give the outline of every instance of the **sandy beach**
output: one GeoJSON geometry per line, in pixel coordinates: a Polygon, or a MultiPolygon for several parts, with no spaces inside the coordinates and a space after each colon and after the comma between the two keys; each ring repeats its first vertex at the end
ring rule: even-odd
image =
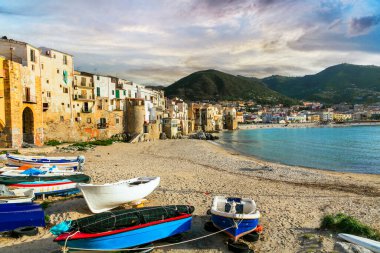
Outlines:
{"type": "MultiPolygon", "coordinates": [[[[116,143],[110,146],[103,146],[81,154],[86,155],[86,164],[85,171],[95,183],[107,183],[140,176],[161,176],[161,186],[148,197],[149,205],[186,204],[195,205],[192,230],[184,235],[186,240],[208,234],[202,226],[210,218],[205,214],[211,203],[212,197],[216,195],[253,197],[262,215],[261,223],[265,229],[259,241],[248,245],[257,252],[332,252],[337,235],[318,229],[321,219],[325,214],[346,213],[375,228],[380,230],[380,175],[353,174],[324,171],[272,163],[245,156],[226,150],[212,142],[196,140],[167,140],[134,144],[116,143]]],[[[14,252],[59,252],[59,246],[53,242],[53,237],[47,229],[40,229],[40,233],[36,236],[17,239],[0,237],[0,249],[1,253],[14,252]]],[[[79,196],[71,199],[53,198],[55,202],[44,211],[50,216],[52,223],[56,224],[66,219],[74,219],[87,216],[91,214],[83,198],[79,196]]],[[[211,237],[185,244],[153,250],[157,252],[228,252],[226,244],[227,236],[221,233],[211,237]]],[[[57,155],[53,151],[48,155],[57,155]]],[[[63,155],[73,155],[67,152],[63,155]]]]}

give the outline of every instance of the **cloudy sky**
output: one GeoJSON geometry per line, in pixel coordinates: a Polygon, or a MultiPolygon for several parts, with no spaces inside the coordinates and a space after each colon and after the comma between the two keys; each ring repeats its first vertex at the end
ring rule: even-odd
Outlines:
{"type": "Polygon", "coordinates": [[[206,69],[216,69],[230,73],[250,76],[263,77],[275,74],[294,76],[316,73],[329,66],[343,62],[367,65],[380,65],[380,0],[374,0],[195,0],[48,0],[0,0],[0,32],[9,38],[24,41],[36,46],[44,46],[67,52],[75,56],[75,68],[79,70],[120,76],[144,84],[156,84],[167,85],[195,71],[206,69]]]}

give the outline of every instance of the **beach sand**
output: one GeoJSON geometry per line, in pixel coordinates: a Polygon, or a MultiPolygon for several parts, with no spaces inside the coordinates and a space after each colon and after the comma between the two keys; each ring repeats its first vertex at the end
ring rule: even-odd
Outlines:
{"type": "MultiPolygon", "coordinates": [[[[94,150],[83,153],[86,157],[85,171],[95,183],[107,183],[140,176],[161,176],[161,186],[148,197],[148,205],[187,204],[195,206],[192,230],[184,235],[186,240],[208,234],[203,228],[203,224],[210,218],[205,214],[210,205],[213,196],[218,195],[245,197],[253,197],[262,215],[261,220],[264,230],[258,242],[248,244],[257,252],[332,252],[337,235],[318,229],[321,219],[325,214],[346,213],[375,228],[380,230],[380,175],[371,175],[331,172],[278,164],[262,161],[226,150],[212,142],[196,140],[166,140],[133,144],[116,143],[111,146],[98,147],[94,150]]],[[[0,241],[0,252],[54,252],[60,249],[47,229],[40,229],[40,233],[36,236],[17,239],[2,237],[0,241]]],[[[74,219],[91,215],[84,200],[80,196],[66,200],[62,198],[52,204],[45,210],[54,225],[66,219],[74,219]]],[[[229,252],[226,245],[227,236],[221,233],[204,239],[180,245],[154,250],[155,252],[229,252]]],[[[166,243],[156,243],[161,246],[166,243]]]]}

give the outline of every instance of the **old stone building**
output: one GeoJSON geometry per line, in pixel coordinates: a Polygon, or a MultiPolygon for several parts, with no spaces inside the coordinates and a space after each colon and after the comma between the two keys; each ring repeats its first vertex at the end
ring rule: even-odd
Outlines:
{"type": "Polygon", "coordinates": [[[0,133],[0,147],[13,148],[20,148],[24,143],[33,144],[39,146],[43,145],[43,116],[42,111],[41,82],[40,77],[38,72],[31,68],[31,65],[25,66],[17,62],[0,58],[0,133]]]}
{"type": "Polygon", "coordinates": [[[40,59],[41,63],[40,67],[41,71],[43,107],[44,117],[45,139],[57,139],[63,141],[74,141],[80,138],[79,130],[74,123],[76,106],[73,102],[73,85],[74,69],[73,56],[67,53],[62,52],[50,48],[40,47],[41,54],[40,59]],[[66,131],[69,127],[70,131],[66,131]]]}

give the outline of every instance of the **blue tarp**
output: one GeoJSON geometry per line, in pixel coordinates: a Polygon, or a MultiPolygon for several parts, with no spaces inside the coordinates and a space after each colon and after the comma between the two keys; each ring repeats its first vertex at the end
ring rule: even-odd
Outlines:
{"type": "Polygon", "coordinates": [[[32,176],[44,174],[47,172],[45,171],[43,171],[35,168],[32,168],[28,169],[20,173],[21,174],[32,176]]]}

